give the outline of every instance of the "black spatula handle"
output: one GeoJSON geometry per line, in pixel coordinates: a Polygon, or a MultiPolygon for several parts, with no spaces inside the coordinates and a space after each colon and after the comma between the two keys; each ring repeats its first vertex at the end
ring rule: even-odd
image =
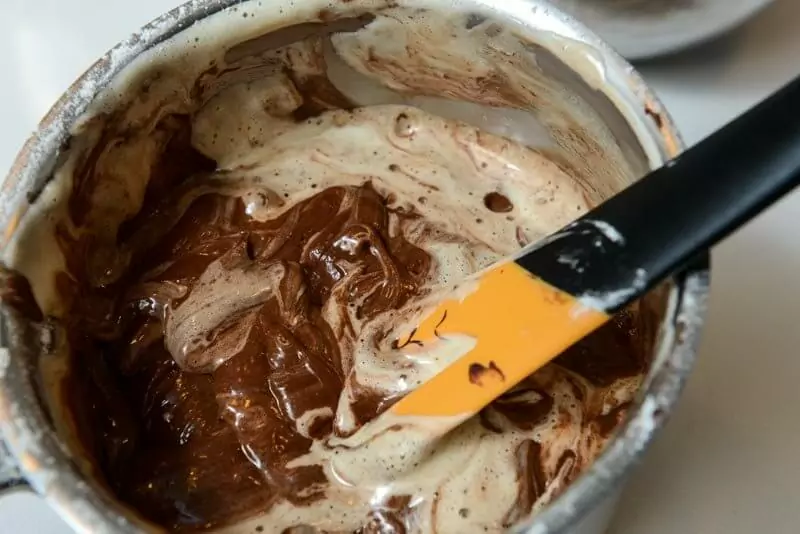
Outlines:
{"type": "Polygon", "coordinates": [[[604,311],[616,311],[681,267],[694,256],[722,239],[800,183],[800,77],[764,101],[661,168],[655,171],[604,203],[518,259],[517,263],[553,285],[573,295],[604,295],[617,298],[605,299],[604,311]]]}

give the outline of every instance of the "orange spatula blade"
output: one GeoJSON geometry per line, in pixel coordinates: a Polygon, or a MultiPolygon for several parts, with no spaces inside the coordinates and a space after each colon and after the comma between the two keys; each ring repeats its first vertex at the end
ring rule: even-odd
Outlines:
{"type": "Polygon", "coordinates": [[[413,341],[424,346],[457,334],[471,337],[476,343],[473,349],[395,404],[391,410],[395,415],[416,416],[452,416],[473,414],[502,393],[547,363],[577,341],[609,320],[609,315],[580,304],[574,297],[533,276],[514,262],[506,262],[492,269],[478,279],[476,288],[462,300],[444,300],[413,332],[413,341]]]}

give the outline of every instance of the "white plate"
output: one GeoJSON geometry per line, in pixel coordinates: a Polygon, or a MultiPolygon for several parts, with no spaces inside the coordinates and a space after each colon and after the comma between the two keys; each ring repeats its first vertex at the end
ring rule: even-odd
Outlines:
{"type": "Polygon", "coordinates": [[[628,59],[644,59],[676,51],[709,39],[734,28],[768,5],[773,0],[551,0],[553,4],[570,13],[595,31],[628,59]]]}

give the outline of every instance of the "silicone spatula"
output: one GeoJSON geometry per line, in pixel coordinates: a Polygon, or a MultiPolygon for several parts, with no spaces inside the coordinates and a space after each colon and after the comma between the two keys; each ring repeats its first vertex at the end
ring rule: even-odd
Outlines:
{"type": "Polygon", "coordinates": [[[471,349],[395,404],[388,412],[398,416],[439,416],[452,429],[605,322],[617,312],[769,206],[800,183],[800,77],[733,122],[561,230],[473,277],[461,290],[445,296],[415,328],[397,340],[397,345],[436,343],[455,335],[472,340],[471,349]]]}

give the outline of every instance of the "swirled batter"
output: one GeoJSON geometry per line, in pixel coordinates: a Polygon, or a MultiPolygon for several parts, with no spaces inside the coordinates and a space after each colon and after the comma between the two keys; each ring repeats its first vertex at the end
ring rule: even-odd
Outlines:
{"type": "Polygon", "coordinates": [[[392,332],[429,292],[456,281],[569,221],[587,208],[582,192],[562,170],[532,150],[412,108],[387,106],[328,112],[298,124],[253,111],[251,103],[264,97],[257,83],[228,90],[225,105],[210,106],[195,119],[194,141],[209,156],[200,156],[174,136],[166,149],[200,169],[172,191],[151,192],[142,212],[122,227],[119,247],[131,264],[115,303],[83,300],[95,311],[83,310],[83,327],[103,353],[122,390],[94,405],[107,477],[122,497],[157,522],[177,527],[220,526],[256,513],[255,522],[274,532],[307,524],[326,532],[439,532],[498,531],[547,501],[594,458],[635,389],[642,368],[629,314],[533,377],[447,437],[416,466],[392,480],[359,480],[358,461],[332,462],[341,451],[329,439],[349,435],[442,367],[449,356],[391,347],[392,332]],[[214,148],[218,131],[248,132],[248,138],[229,138],[222,151],[214,148]],[[230,114],[231,109],[251,110],[241,115],[230,114]]]}
{"type": "MultiPolygon", "coordinates": [[[[641,379],[651,338],[640,315],[629,311],[540,371],[388,477],[367,476],[362,464],[378,461],[392,440],[354,450],[346,439],[444,366],[453,354],[391,344],[393,331],[419,310],[426,297],[559,228],[589,209],[589,194],[564,163],[508,139],[404,105],[355,106],[326,79],[319,28],[302,25],[300,41],[281,32],[227,51],[225,69],[213,66],[166,98],[159,88],[169,73],[144,81],[140,95],[126,109],[89,119],[63,167],[72,187],[64,220],[52,217],[64,264],[57,267],[58,309],[41,306],[64,325],[73,361],[66,397],[83,441],[109,489],[153,522],[178,530],[226,529],[233,532],[326,533],[499,532],[547,504],[595,458],[624,414],[641,379]]],[[[4,299],[17,305],[34,299],[24,280],[16,279],[4,299]]],[[[492,105],[501,101],[486,80],[458,91],[485,91],[492,105]]],[[[325,31],[349,31],[369,23],[370,19],[337,22],[325,31]]],[[[370,51],[362,71],[371,72],[383,63],[370,60],[370,51]]],[[[406,87],[417,82],[412,71],[402,71],[406,87]]],[[[333,43],[343,47],[351,37],[338,37],[333,43]]],[[[499,88],[506,73],[490,79],[499,88]]],[[[506,92],[528,90],[522,83],[506,92]]]]}

